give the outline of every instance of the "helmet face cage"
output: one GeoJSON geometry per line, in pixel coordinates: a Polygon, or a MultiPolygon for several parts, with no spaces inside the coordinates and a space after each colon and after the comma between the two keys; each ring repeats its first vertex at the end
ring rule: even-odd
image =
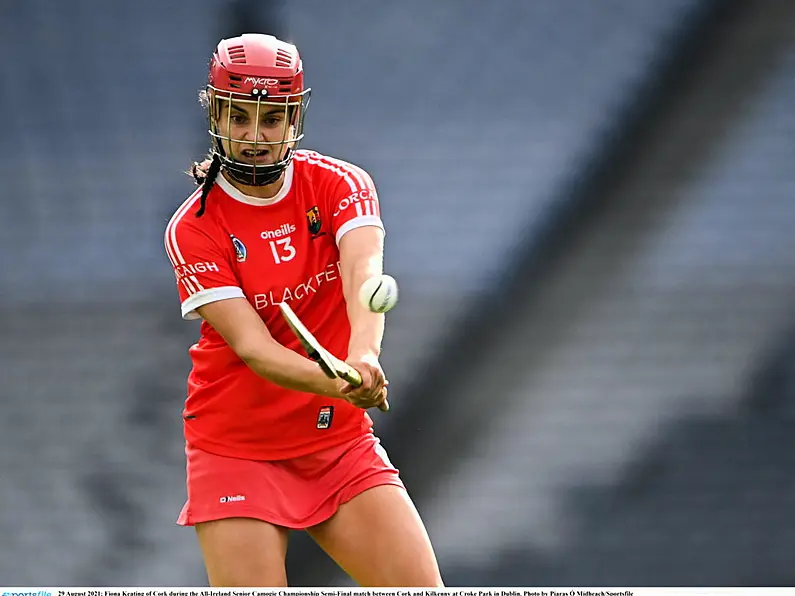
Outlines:
{"type": "Polygon", "coordinates": [[[251,94],[237,93],[207,85],[207,117],[214,151],[221,160],[223,168],[234,179],[243,184],[257,186],[269,184],[276,181],[289,164],[293,153],[303,137],[303,123],[310,96],[310,89],[290,94],[268,97],[266,90],[254,89],[251,94]],[[233,106],[245,106],[250,118],[254,119],[254,129],[250,138],[236,138],[232,136],[232,126],[233,106]],[[278,109],[282,117],[281,133],[276,140],[261,141],[262,115],[273,112],[278,109]],[[267,150],[278,158],[275,162],[266,164],[249,163],[242,157],[245,150],[253,151],[254,162],[259,150],[267,150]]]}

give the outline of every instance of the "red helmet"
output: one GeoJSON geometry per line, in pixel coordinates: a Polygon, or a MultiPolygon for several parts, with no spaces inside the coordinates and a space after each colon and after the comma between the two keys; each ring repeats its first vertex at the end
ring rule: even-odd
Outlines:
{"type": "Polygon", "coordinates": [[[221,40],[211,60],[206,94],[209,127],[214,153],[230,176],[241,183],[249,185],[264,185],[275,181],[290,163],[294,151],[303,136],[303,122],[310,95],[310,89],[304,87],[302,63],[297,48],[270,35],[256,34],[245,34],[239,37],[221,40]],[[234,138],[232,117],[241,118],[241,110],[233,110],[233,105],[247,112],[246,118],[255,120],[253,138],[234,138]],[[271,126],[271,137],[281,129],[279,140],[260,140],[261,127],[271,126]],[[272,163],[260,163],[266,154],[278,156],[272,163]],[[268,115],[268,122],[264,124],[260,120],[268,115]]]}

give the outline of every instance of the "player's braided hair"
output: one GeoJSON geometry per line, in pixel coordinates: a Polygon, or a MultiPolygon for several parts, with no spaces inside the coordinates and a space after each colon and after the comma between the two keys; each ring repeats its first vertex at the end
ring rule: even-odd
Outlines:
{"type": "Polygon", "coordinates": [[[221,169],[222,163],[220,157],[215,153],[211,160],[206,160],[200,163],[195,161],[192,166],[190,172],[197,184],[202,185],[202,191],[200,207],[196,213],[196,217],[200,217],[204,214],[206,207],[206,201],[210,191],[221,169]]]}

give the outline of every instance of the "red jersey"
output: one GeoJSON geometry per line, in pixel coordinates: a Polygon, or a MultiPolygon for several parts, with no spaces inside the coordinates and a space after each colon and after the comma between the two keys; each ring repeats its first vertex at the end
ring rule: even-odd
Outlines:
{"type": "MultiPolygon", "coordinates": [[[[165,247],[175,271],[183,319],[198,319],[197,307],[219,300],[244,296],[256,310],[277,342],[305,356],[299,343],[282,317],[277,304],[286,300],[307,327],[330,352],[341,358],[347,357],[350,328],[341,281],[338,243],[345,233],[360,226],[376,226],[383,229],[375,187],[368,173],[355,165],[308,150],[299,150],[286,170],[283,188],[273,199],[256,199],[243,194],[220,175],[208,196],[204,216],[196,218],[202,189],[197,190],[174,214],[165,231],[165,247]]],[[[321,450],[370,431],[373,423],[365,411],[342,400],[285,389],[255,374],[206,321],[202,321],[199,340],[189,351],[193,366],[188,378],[183,428],[188,442],[206,451],[226,456],[262,460],[286,459],[321,450]]]]}

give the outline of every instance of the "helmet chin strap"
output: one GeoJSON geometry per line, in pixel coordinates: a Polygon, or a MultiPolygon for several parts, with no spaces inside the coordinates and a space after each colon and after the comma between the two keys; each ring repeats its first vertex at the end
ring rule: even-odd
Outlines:
{"type": "Polygon", "coordinates": [[[283,159],[278,163],[259,166],[243,164],[231,160],[221,153],[219,153],[222,163],[223,170],[228,173],[231,178],[240,183],[250,186],[264,186],[276,182],[290,163],[292,155],[292,149],[288,148],[283,159]]]}

